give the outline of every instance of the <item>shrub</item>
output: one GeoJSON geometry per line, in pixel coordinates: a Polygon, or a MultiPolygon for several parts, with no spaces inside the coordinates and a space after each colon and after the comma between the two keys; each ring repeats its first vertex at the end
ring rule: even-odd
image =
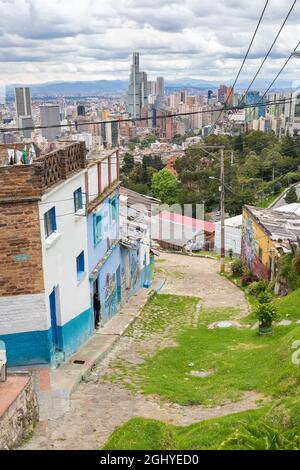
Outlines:
{"type": "Polygon", "coordinates": [[[247,290],[248,294],[253,296],[258,297],[261,293],[265,292],[268,288],[268,283],[265,281],[259,280],[261,281],[256,281],[251,283],[248,288],[247,290]]]}
{"type": "Polygon", "coordinates": [[[266,291],[261,292],[258,296],[258,302],[261,304],[266,304],[272,302],[273,298],[271,292],[264,290],[266,291]]]}
{"type": "Polygon", "coordinates": [[[257,280],[257,277],[253,274],[251,272],[247,272],[243,274],[241,278],[241,285],[244,287],[248,286],[252,283],[257,280]]]}
{"type": "Polygon", "coordinates": [[[255,314],[259,322],[260,327],[264,327],[263,328],[272,326],[272,322],[278,318],[279,316],[278,310],[276,306],[271,302],[267,302],[263,303],[259,302],[258,303],[255,309],[255,314]]]}
{"type": "Polygon", "coordinates": [[[231,266],[231,269],[232,275],[237,276],[242,276],[244,272],[244,266],[243,262],[241,258],[238,258],[234,260],[231,266]]]}
{"type": "Polygon", "coordinates": [[[300,250],[298,247],[298,249],[295,256],[292,261],[292,265],[293,271],[294,271],[296,275],[300,275],[300,250]]]}
{"type": "Polygon", "coordinates": [[[231,247],[228,251],[228,255],[231,261],[233,258],[233,250],[231,247]]]}

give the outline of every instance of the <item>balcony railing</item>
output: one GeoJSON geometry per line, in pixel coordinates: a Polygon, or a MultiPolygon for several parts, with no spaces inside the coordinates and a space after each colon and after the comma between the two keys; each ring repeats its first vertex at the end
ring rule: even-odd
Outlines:
{"type": "Polygon", "coordinates": [[[93,210],[94,206],[98,204],[99,199],[108,192],[110,188],[114,188],[118,184],[120,176],[120,163],[118,150],[115,150],[110,154],[98,160],[94,160],[89,163],[86,184],[86,190],[88,202],[88,209],[93,210]]]}

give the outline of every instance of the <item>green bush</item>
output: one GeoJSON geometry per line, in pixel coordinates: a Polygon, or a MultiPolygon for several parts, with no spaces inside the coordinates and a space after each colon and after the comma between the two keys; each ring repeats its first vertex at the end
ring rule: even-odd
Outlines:
{"type": "Polygon", "coordinates": [[[285,254],[281,257],[279,265],[280,267],[279,274],[279,278],[283,278],[288,281],[288,285],[291,290],[295,290],[300,287],[300,251],[299,249],[294,257],[292,253],[285,254]]]}
{"type": "Polygon", "coordinates": [[[246,272],[245,271],[241,278],[241,285],[244,287],[248,286],[257,280],[257,278],[254,274],[249,271],[246,272]]]}
{"type": "Polygon", "coordinates": [[[261,281],[256,281],[252,283],[248,286],[247,293],[250,295],[257,297],[268,289],[268,284],[266,281],[260,280],[261,281]]]}
{"type": "Polygon", "coordinates": [[[269,301],[265,301],[264,303],[260,302],[258,302],[255,308],[255,314],[259,322],[261,328],[262,327],[263,328],[272,326],[272,322],[278,318],[279,316],[278,308],[273,303],[269,301]]]}
{"type": "Polygon", "coordinates": [[[233,276],[242,276],[244,272],[244,264],[241,258],[236,258],[233,262],[231,266],[231,272],[233,276]]]}

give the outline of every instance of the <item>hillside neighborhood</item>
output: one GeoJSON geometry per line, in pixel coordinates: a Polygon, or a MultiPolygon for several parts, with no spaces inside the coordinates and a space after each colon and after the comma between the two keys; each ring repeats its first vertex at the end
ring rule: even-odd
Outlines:
{"type": "MultiPolygon", "coordinates": [[[[222,0],[208,1],[88,0],[0,0],[0,460],[3,468],[18,459],[22,466],[47,461],[52,464],[116,465],[134,469],[141,465],[203,465],[223,453],[203,451],[300,451],[300,87],[299,0],[222,0]]],[[[288,461],[286,453],[276,453],[288,461]]]]}

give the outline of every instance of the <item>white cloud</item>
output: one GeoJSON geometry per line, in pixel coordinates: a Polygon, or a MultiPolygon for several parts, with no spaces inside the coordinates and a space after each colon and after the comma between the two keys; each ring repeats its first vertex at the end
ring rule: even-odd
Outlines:
{"type": "MultiPolygon", "coordinates": [[[[55,80],[128,79],[131,52],[137,50],[141,52],[141,66],[152,78],[158,73],[168,78],[189,77],[217,80],[233,80],[249,43],[264,3],[259,0],[154,0],[0,0],[0,79],[7,83],[36,83],[55,80]]],[[[293,0],[270,0],[266,13],[246,65],[242,78],[251,77],[268,49],[293,0]]],[[[272,59],[265,65],[261,77],[272,78],[295,45],[299,36],[300,8],[297,4],[274,50],[272,59]]],[[[292,80],[299,76],[300,61],[291,61],[284,76],[292,80]]]]}

